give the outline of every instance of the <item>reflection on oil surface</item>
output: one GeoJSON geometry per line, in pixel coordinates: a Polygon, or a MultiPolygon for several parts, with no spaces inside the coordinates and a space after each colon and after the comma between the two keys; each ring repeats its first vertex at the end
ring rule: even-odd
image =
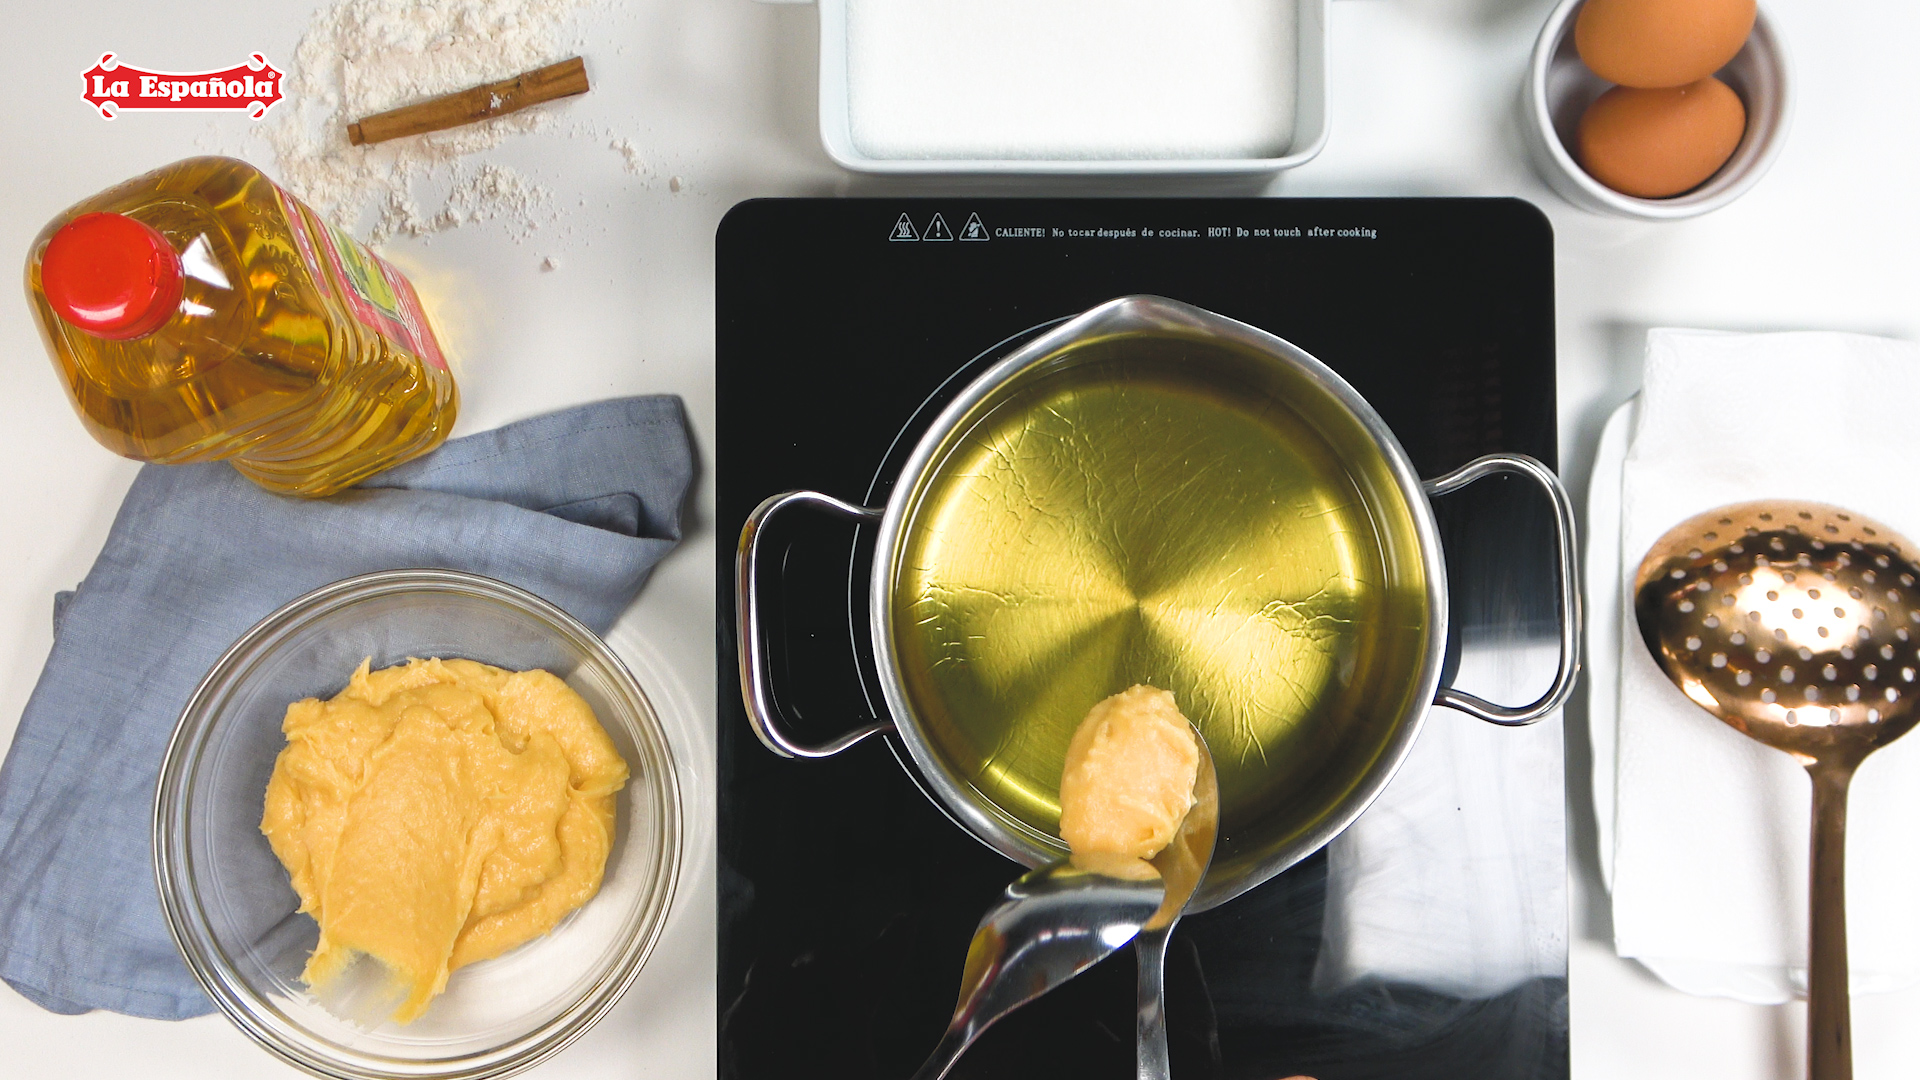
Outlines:
{"type": "Polygon", "coordinates": [[[1291,833],[1317,819],[1358,781],[1396,720],[1425,643],[1424,588],[1404,504],[1396,502],[1382,518],[1320,432],[1264,388],[1200,375],[1178,357],[1155,363],[1091,363],[1025,382],[952,442],[912,517],[892,599],[900,663],[917,713],[958,777],[1034,830],[1051,835],[1058,824],[1057,788],[1070,733],[1092,703],[1138,682],[1168,688],[1206,736],[1219,770],[1224,826],[1288,817],[1291,833]]]}

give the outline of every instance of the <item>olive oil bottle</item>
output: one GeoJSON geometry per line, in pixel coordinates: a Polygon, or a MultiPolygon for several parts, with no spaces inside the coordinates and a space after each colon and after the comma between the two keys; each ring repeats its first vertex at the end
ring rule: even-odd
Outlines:
{"type": "Polygon", "coordinates": [[[26,270],[26,286],[45,342],[80,420],[99,442],[123,456],[166,464],[223,459],[268,491],[322,497],[433,448],[446,438],[457,412],[457,391],[442,350],[411,284],[401,274],[242,160],[203,156],[169,165],[89,198],[55,218],[32,243],[26,270]]]}

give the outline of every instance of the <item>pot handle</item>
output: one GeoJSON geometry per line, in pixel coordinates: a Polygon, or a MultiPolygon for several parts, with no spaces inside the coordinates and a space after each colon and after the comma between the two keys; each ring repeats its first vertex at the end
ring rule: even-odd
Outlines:
{"type": "Polygon", "coordinates": [[[1560,653],[1556,677],[1547,692],[1532,703],[1518,707],[1499,706],[1470,693],[1447,687],[1440,688],[1434,704],[1449,706],[1489,722],[1505,726],[1527,726],[1563,705],[1570,695],[1578,672],[1583,617],[1578,587],[1576,526],[1571,500],[1556,474],[1539,460],[1520,454],[1486,454],[1445,475],[1422,483],[1429,499],[1460,489],[1481,478],[1498,473],[1512,473],[1531,479],[1545,491],[1553,506],[1557,544],[1559,597],[1560,653]]]}
{"type": "Polygon", "coordinates": [[[764,526],[778,511],[800,504],[858,522],[876,522],[883,516],[883,510],[865,508],[813,491],[792,491],[768,497],[752,511],[742,528],[736,560],[736,616],[739,674],[744,706],[753,731],[767,749],[784,758],[822,758],[832,756],[877,733],[889,730],[892,724],[877,720],[819,745],[806,745],[795,740],[785,731],[785,723],[774,700],[758,599],[758,571],[761,537],[764,526]]]}

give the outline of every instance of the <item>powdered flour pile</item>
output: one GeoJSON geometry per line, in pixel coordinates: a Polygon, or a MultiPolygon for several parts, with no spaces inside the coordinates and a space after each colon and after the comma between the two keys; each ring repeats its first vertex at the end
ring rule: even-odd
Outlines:
{"type": "Polygon", "coordinates": [[[502,219],[522,237],[555,215],[548,190],[504,165],[468,161],[469,156],[494,147],[507,137],[552,125],[553,111],[542,106],[463,127],[369,146],[350,146],[344,131],[347,122],[444,93],[504,78],[565,58],[579,49],[567,39],[571,17],[591,0],[342,0],[317,11],[300,41],[287,85],[289,100],[261,132],[275,154],[277,178],[337,224],[359,231],[370,213],[374,219],[364,232],[376,244],[397,235],[423,235],[471,222],[502,219]],[[419,204],[422,190],[433,187],[429,208],[419,204]],[[440,177],[434,185],[422,184],[432,173],[440,177]]]}

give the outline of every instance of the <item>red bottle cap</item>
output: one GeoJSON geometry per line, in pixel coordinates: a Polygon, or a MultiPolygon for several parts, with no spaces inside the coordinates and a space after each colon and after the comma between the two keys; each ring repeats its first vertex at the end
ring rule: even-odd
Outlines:
{"type": "Polygon", "coordinates": [[[181,260],[162,235],[144,223],[117,213],[96,212],[79,216],[58,230],[50,240],[41,261],[41,286],[51,307],[63,320],[92,335],[112,340],[126,340],[149,334],[167,322],[178,308],[182,294],[181,260]]]}

